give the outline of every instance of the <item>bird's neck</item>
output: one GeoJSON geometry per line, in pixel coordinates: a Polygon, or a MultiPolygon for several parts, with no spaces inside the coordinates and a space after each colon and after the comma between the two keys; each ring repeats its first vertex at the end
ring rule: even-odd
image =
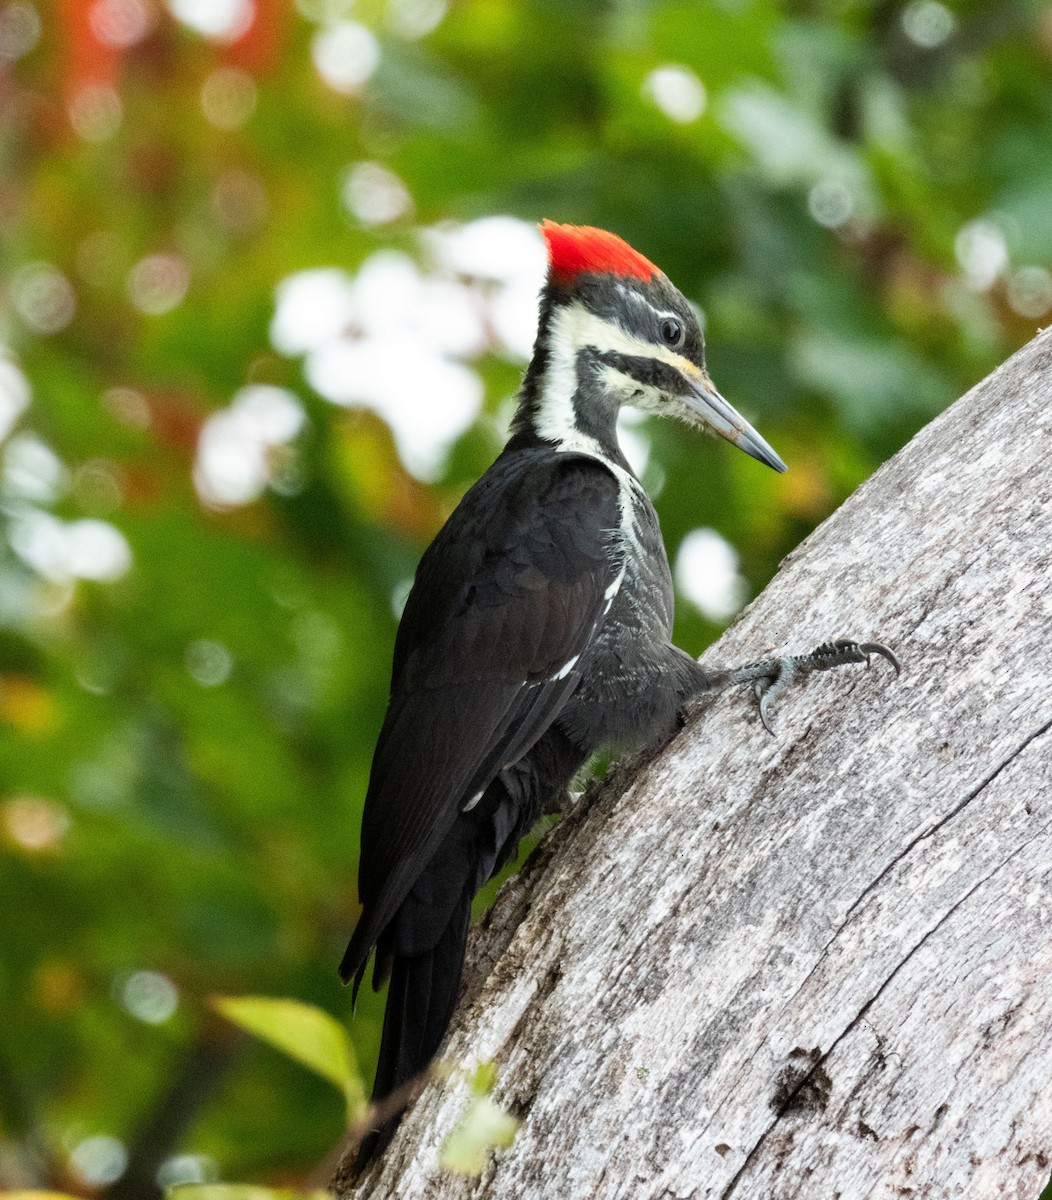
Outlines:
{"type": "Polygon", "coordinates": [[[584,342],[578,306],[553,304],[547,296],[542,298],[539,331],[534,354],[523,381],[509,447],[547,445],[562,451],[583,453],[607,460],[626,470],[630,470],[618,443],[616,428],[620,402],[614,391],[604,384],[605,373],[599,355],[584,342]]]}

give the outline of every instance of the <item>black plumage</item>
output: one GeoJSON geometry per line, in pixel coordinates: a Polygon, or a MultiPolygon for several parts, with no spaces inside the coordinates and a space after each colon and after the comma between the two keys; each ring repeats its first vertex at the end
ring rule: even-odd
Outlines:
{"type": "MultiPolygon", "coordinates": [[[[374,1095],[385,1096],[428,1065],[447,1026],[456,996],[472,899],[480,886],[513,855],[519,839],[535,822],[552,789],[565,787],[589,753],[554,733],[537,748],[581,680],[607,602],[607,590],[620,569],[612,537],[619,521],[617,482],[600,463],[545,448],[506,452],[466,496],[422,559],[396,638],[390,705],[376,749],[363,822],[359,893],[363,910],[340,970],[360,984],[371,948],[376,947],[375,982],[392,977],[374,1095]]],[[[363,1147],[367,1156],[382,1147],[383,1138],[378,1134],[363,1147]]]]}
{"type": "Polygon", "coordinates": [[[617,569],[610,536],[617,523],[618,485],[598,462],[545,450],[504,454],[466,496],[423,557],[397,635],[388,712],[377,745],[364,814],[359,889],[363,912],[341,967],[344,975],[360,981],[370,948],[378,942],[378,975],[385,977],[389,954],[417,952],[411,930],[390,947],[383,931],[398,929],[392,918],[469,803],[501,770],[520,759],[546,730],[580,680],[579,668],[563,669],[595,640],[607,588],[617,569]]]}

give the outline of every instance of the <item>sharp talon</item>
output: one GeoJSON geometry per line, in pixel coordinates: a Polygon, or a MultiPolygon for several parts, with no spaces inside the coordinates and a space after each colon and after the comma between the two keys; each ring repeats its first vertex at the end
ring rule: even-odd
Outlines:
{"type": "Polygon", "coordinates": [[[765,693],[760,696],[759,709],[761,720],[768,733],[772,736],[776,736],[774,732],[773,728],[768,719],[768,695],[765,693]]]}
{"type": "Polygon", "coordinates": [[[749,664],[727,673],[730,683],[749,683],[757,700],[762,724],[770,735],[776,736],[771,719],[772,706],[789,687],[797,675],[812,672],[821,672],[852,663],[864,663],[869,669],[874,655],[885,658],[899,676],[901,665],[892,650],[880,643],[859,643],[856,639],[839,638],[822,644],[808,654],[781,657],[749,664]]]}
{"type": "Polygon", "coordinates": [[[887,647],[879,643],[865,643],[858,646],[859,651],[866,656],[867,668],[870,663],[870,655],[876,654],[886,659],[893,667],[897,676],[901,675],[901,665],[895,654],[887,647]]]}

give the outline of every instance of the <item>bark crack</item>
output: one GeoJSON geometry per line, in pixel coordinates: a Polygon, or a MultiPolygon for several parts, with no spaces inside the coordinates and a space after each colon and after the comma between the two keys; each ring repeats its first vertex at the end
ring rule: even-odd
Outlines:
{"type": "MultiPolygon", "coordinates": [[[[900,960],[872,995],[826,1050],[816,1057],[811,1068],[784,1099],[774,1119],[759,1136],[725,1190],[721,1194],[720,1200],[728,1200],[749,1167],[785,1114],[792,1109],[794,1100],[817,1072],[824,1069],[824,1065],[837,1047],[859,1024],[900,972],[923,947],[946,923],[959,910],[992,878],[1007,865],[1035,839],[1031,837],[1018,846],[954,902],[931,928],[927,930],[900,960]]],[[[1052,830],[1051,822],[1042,829],[1041,837],[1052,830]]]]}
{"type": "Polygon", "coordinates": [[[932,612],[944,598],[947,587],[953,582],[967,576],[980,561],[983,554],[983,550],[978,550],[969,557],[963,564],[954,566],[951,570],[947,570],[938,584],[931,589],[930,597],[923,607],[920,614],[914,622],[910,632],[914,634],[924,623],[932,612]]]}
{"type": "MultiPolygon", "coordinates": [[[[800,983],[786,999],[778,1010],[780,1014],[788,1010],[826,960],[830,949],[847,927],[851,915],[865,896],[872,892],[899,862],[903,859],[922,841],[936,833],[974,800],[1035,740],[1052,730],[1051,720],[1030,735],[986,776],[981,783],[958,804],[935,824],[916,837],[883,868],[880,873],[863,891],[848,909],[844,919],[823,947],[817,959],[800,983]]],[[[756,1057],[754,1053],[745,1062],[737,1075],[739,1082],[756,1057]]],[[[800,1081],[802,1087],[806,1079],[800,1081]]]]}
{"type": "Polygon", "coordinates": [[[1035,740],[1052,730],[1052,719],[1027,737],[1006,757],[961,801],[932,825],[913,838],[880,872],[861,892],[848,908],[844,922],[822,952],[822,956],[847,924],[847,919],[880,884],[895,867],[921,842],[931,837],[958,815],[973,801],[1035,740]]]}

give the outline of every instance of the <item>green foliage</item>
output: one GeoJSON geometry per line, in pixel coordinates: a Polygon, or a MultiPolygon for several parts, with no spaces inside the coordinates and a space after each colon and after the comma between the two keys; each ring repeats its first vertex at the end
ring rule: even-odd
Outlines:
{"type": "Polygon", "coordinates": [[[455,1173],[471,1176],[480,1175],[485,1169],[492,1151],[510,1147],[521,1122],[504,1111],[492,1098],[491,1094],[496,1081],[496,1069],[494,1064],[488,1062],[480,1065],[471,1083],[471,1092],[466,1109],[444,1142],[440,1154],[440,1164],[446,1169],[455,1173]]]}
{"type": "Polygon", "coordinates": [[[215,997],[212,1002],[214,1008],[237,1026],[269,1043],[338,1087],[347,1100],[348,1124],[361,1117],[367,1103],[365,1090],[354,1049],[344,1026],[324,1010],[295,1000],[260,997],[215,997]]]}
{"type": "MultiPolygon", "coordinates": [[[[519,0],[254,1],[252,23],[207,37],[176,20],[159,0],[51,5],[0,2],[0,932],[0,1184],[98,1195],[120,1170],[143,1185],[233,1177],[302,1188],[343,1131],[376,1055],[383,999],[364,987],[355,1016],[335,969],[354,921],[358,831],[373,742],[383,714],[397,608],[423,547],[500,446],[525,347],[500,332],[522,295],[487,273],[499,252],[453,270],[434,237],[491,214],[587,222],[616,230],[662,266],[704,312],[713,378],[790,464],[782,478],[728,448],[654,421],[635,427],[671,554],[711,529],[739,556],[720,568],[732,602],[759,591],[785,554],[926,421],[1034,334],[1052,306],[1050,26],[1045,5],[1014,0],[992,14],[979,1],[783,6],[768,0],[629,0],[616,4],[519,0]],[[215,1017],[213,995],[294,997],[349,1028],[349,1044],[328,1020],[236,1002],[239,1021],[328,1071],[311,1073],[215,1017]],[[284,341],[275,323],[288,277],[327,268],[335,288],[284,341]],[[366,312],[340,309],[373,272],[366,312]],[[439,446],[455,400],[467,414],[439,446]]],[[[695,653],[719,633],[735,604],[694,603],[680,595],[676,640],[695,653]]],[[[449,1154],[470,1165],[508,1133],[482,1095],[449,1154]]],[[[831,631],[800,629],[803,646],[831,631]]]]}
{"type": "Polygon", "coordinates": [[[455,1173],[472,1176],[480,1175],[485,1169],[492,1151],[510,1147],[521,1122],[504,1112],[489,1096],[473,1096],[467,1109],[444,1143],[440,1156],[441,1167],[455,1173]]]}
{"type": "Polygon", "coordinates": [[[49,1191],[27,1190],[7,1191],[0,1193],[4,1200],[76,1200],[76,1198],[64,1193],[49,1191]]]}
{"type": "Polygon", "coordinates": [[[328,1200],[329,1193],[322,1190],[307,1192],[298,1192],[243,1185],[182,1185],[169,1190],[166,1200],[328,1200]]]}

